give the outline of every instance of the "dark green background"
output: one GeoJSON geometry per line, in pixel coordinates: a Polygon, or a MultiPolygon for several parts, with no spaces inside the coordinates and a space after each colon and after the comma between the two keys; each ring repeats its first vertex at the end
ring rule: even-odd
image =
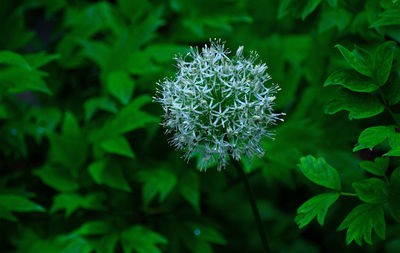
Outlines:
{"type": "MultiPolygon", "coordinates": [[[[387,110],[372,118],[349,120],[347,111],[330,116],[324,113],[326,104],[339,93],[336,87],[323,87],[324,81],[335,69],[350,68],[334,45],[340,44],[350,49],[357,45],[373,53],[378,45],[387,40],[400,41],[400,10],[398,1],[290,0],[167,0],[163,1],[125,0],[110,1],[42,0],[21,1],[0,0],[0,252],[33,252],[133,252],[146,253],[169,252],[263,252],[245,191],[234,169],[229,166],[219,173],[214,166],[205,172],[199,172],[195,157],[187,163],[181,158],[182,153],[172,149],[160,125],[162,112],[160,105],[152,102],[157,81],[174,74],[174,55],[187,52],[190,46],[202,47],[211,38],[221,38],[233,52],[241,45],[245,45],[245,54],[254,49],[269,67],[268,72],[281,88],[276,100],[276,112],[286,112],[285,122],[275,127],[275,140],[266,139],[263,145],[267,155],[244,163],[252,185],[273,252],[291,253],[400,252],[399,226],[386,211],[386,241],[373,236],[374,245],[345,244],[346,233],[336,231],[342,220],[361,201],[353,197],[343,197],[330,208],[323,228],[314,221],[300,231],[294,221],[296,210],[304,201],[325,190],[306,179],[297,167],[301,157],[309,154],[324,158],[339,171],[344,191],[353,192],[352,182],[369,176],[359,166],[360,162],[383,154],[380,150],[351,152],[361,131],[370,126],[394,124],[387,110]],[[388,10],[394,10],[390,17],[381,14],[388,10]]],[[[398,77],[400,72],[396,54],[391,74],[398,77]]],[[[390,169],[394,169],[397,160],[394,156],[390,169]]],[[[400,78],[389,81],[400,86],[400,78]]],[[[393,112],[398,111],[394,103],[393,112]]]]}

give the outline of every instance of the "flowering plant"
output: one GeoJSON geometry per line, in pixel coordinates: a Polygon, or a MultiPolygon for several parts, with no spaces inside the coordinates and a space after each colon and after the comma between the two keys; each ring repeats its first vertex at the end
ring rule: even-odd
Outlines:
{"type": "Polygon", "coordinates": [[[274,95],[279,89],[278,85],[273,84],[268,87],[264,84],[272,78],[266,73],[267,67],[265,63],[256,63],[258,56],[256,52],[251,52],[249,59],[243,56],[243,46],[239,47],[234,57],[229,58],[229,51],[221,40],[213,39],[210,46],[205,45],[200,52],[197,48],[191,48],[190,52],[185,56],[176,57],[178,71],[174,78],[166,78],[158,84],[156,101],[161,103],[165,112],[163,126],[167,128],[166,132],[173,134],[170,140],[173,146],[186,152],[184,158],[189,159],[196,151],[202,155],[201,168],[206,168],[210,164],[217,160],[219,170],[226,166],[226,157],[230,155],[236,160],[240,160],[243,156],[251,158],[255,155],[261,157],[264,153],[260,145],[261,137],[266,136],[271,137],[270,125],[276,124],[282,114],[272,112],[274,95]]]}

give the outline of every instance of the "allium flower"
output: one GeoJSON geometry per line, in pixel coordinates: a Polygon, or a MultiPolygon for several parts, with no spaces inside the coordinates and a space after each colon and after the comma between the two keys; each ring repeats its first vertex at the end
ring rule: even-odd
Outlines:
{"type": "Polygon", "coordinates": [[[264,63],[256,63],[258,56],[255,52],[251,52],[249,59],[243,56],[243,46],[239,47],[232,59],[228,58],[229,51],[220,40],[210,40],[211,46],[204,45],[200,53],[196,47],[191,49],[185,57],[176,57],[178,71],[173,79],[167,78],[159,82],[155,101],[160,102],[165,112],[163,124],[167,133],[173,133],[170,141],[176,148],[185,151],[185,158],[189,159],[193,154],[198,152],[202,155],[201,168],[205,168],[217,159],[218,165],[218,170],[225,167],[227,155],[231,155],[236,160],[240,160],[243,156],[251,158],[255,155],[261,157],[264,153],[260,145],[261,137],[266,136],[271,137],[269,126],[275,124],[282,114],[274,113],[272,109],[275,93],[279,90],[278,86],[273,84],[268,87],[264,84],[272,78],[266,73],[267,67],[264,63]]]}

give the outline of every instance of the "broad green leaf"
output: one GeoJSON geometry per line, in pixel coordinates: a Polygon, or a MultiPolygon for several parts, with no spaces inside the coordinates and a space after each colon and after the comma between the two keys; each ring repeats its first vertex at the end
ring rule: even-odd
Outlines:
{"type": "Polygon", "coordinates": [[[395,132],[395,128],[391,126],[377,126],[375,127],[371,127],[364,130],[359,136],[357,145],[354,147],[353,152],[363,149],[369,148],[371,150],[377,145],[381,143],[388,138],[392,136],[395,132]]]}
{"type": "Polygon", "coordinates": [[[55,163],[61,164],[70,171],[73,176],[77,177],[81,168],[85,164],[88,153],[88,145],[84,136],[79,128],[79,124],[75,116],[71,112],[66,112],[64,118],[61,128],[61,135],[54,133],[50,138],[51,147],[50,152],[51,156],[50,157],[51,161],[55,163]]]}
{"type": "Polygon", "coordinates": [[[159,194],[159,202],[162,202],[172,190],[175,186],[177,181],[175,174],[170,171],[166,169],[151,170],[148,169],[138,172],[138,180],[143,183],[142,192],[144,202],[146,205],[149,204],[156,195],[159,194]]]}
{"type": "Polygon", "coordinates": [[[130,101],[135,85],[134,81],[127,72],[123,71],[114,71],[110,73],[109,74],[107,78],[107,88],[111,95],[112,95],[118,99],[121,103],[125,105],[130,101]]]}
{"type": "Polygon", "coordinates": [[[354,208],[346,217],[341,224],[338,229],[339,231],[343,230],[347,228],[346,243],[350,244],[354,239],[358,245],[362,246],[362,242],[363,240],[369,244],[372,244],[372,230],[374,229],[376,233],[380,238],[384,240],[386,232],[386,227],[383,208],[379,205],[371,204],[361,204],[354,208]]]}
{"type": "Polygon", "coordinates": [[[47,165],[46,165],[42,167],[42,168],[34,170],[34,174],[40,178],[45,184],[59,191],[65,192],[66,191],[73,191],[78,189],[79,185],[76,181],[67,170],[58,167],[54,167],[47,165]]]}
{"type": "Polygon", "coordinates": [[[34,68],[39,68],[47,64],[52,61],[56,60],[56,59],[60,58],[60,55],[56,54],[47,54],[44,52],[40,52],[38,53],[26,55],[24,56],[27,61],[31,67],[32,66],[34,68]]]}
{"type": "Polygon", "coordinates": [[[327,104],[325,111],[328,114],[334,114],[340,111],[345,110],[349,112],[349,119],[359,119],[372,117],[377,115],[384,111],[385,107],[384,106],[377,97],[371,94],[364,93],[360,93],[348,92],[341,91],[334,99],[327,104]]]}
{"type": "Polygon", "coordinates": [[[318,223],[323,226],[326,215],[329,208],[339,197],[341,195],[338,193],[324,193],[316,196],[308,200],[300,206],[297,210],[297,216],[295,217],[295,221],[300,229],[307,225],[317,216],[318,223]]]}
{"type": "Polygon", "coordinates": [[[52,93],[43,80],[45,73],[40,71],[34,70],[29,70],[21,68],[13,67],[8,67],[10,68],[0,69],[0,82],[2,89],[6,88],[8,94],[14,94],[21,93],[27,91],[39,91],[51,95],[52,93]]]}
{"type": "Polygon", "coordinates": [[[324,86],[335,85],[340,85],[352,91],[359,92],[371,92],[376,90],[380,87],[373,82],[373,80],[367,77],[363,76],[359,74],[354,71],[347,70],[343,70],[341,71],[337,71],[331,74],[327,79],[324,84],[324,86]]]}
{"type": "Polygon", "coordinates": [[[112,166],[111,164],[107,164],[107,162],[102,160],[94,162],[89,166],[88,170],[95,182],[99,184],[105,184],[113,188],[114,188],[130,192],[131,190],[128,183],[125,178],[120,167],[116,166],[117,165],[112,166]]]}
{"type": "Polygon", "coordinates": [[[305,20],[305,18],[315,10],[321,2],[323,0],[308,0],[308,1],[306,5],[303,10],[302,15],[302,19],[305,20]]]}
{"type": "Polygon", "coordinates": [[[396,44],[396,43],[392,41],[388,41],[380,45],[377,49],[375,53],[374,66],[374,76],[380,86],[384,85],[388,79],[391,72],[392,65],[394,54],[394,48],[396,44]]]}
{"type": "Polygon", "coordinates": [[[385,176],[387,170],[389,165],[389,158],[383,157],[378,157],[376,158],[375,158],[374,162],[370,161],[363,161],[360,165],[360,167],[364,169],[374,175],[379,176],[385,176]]]}
{"type": "Polygon", "coordinates": [[[117,154],[131,158],[134,158],[134,154],[132,150],[128,141],[122,136],[116,136],[109,139],[102,141],[100,145],[106,151],[110,153],[117,154]]]}
{"type": "Polygon", "coordinates": [[[12,194],[0,194],[0,206],[5,209],[9,211],[22,212],[45,212],[45,210],[42,206],[31,201],[24,197],[18,195],[12,194]]]}
{"type": "Polygon", "coordinates": [[[185,55],[189,50],[190,49],[186,46],[170,44],[152,44],[147,47],[145,51],[157,62],[160,63],[166,63],[171,62],[175,55],[180,54],[185,55]]]}
{"type": "Polygon", "coordinates": [[[366,75],[364,76],[372,77],[372,66],[370,66],[370,64],[371,60],[365,57],[365,55],[361,55],[361,54],[357,52],[357,50],[350,51],[341,45],[336,45],[340,52],[348,63],[349,63],[351,67],[361,74],[366,75]]]}
{"type": "Polygon", "coordinates": [[[86,101],[84,105],[85,111],[85,120],[87,121],[91,119],[96,112],[96,111],[101,109],[102,110],[110,112],[114,114],[118,112],[117,106],[116,106],[115,102],[110,99],[106,97],[96,97],[90,99],[86,101]]]}
{"type": "Polygon", "coordinates": [[[134,250],[139,253],[161,253],[162,251],[158,248],[157,244],[165,244],[169,241],[165,237],[149,229],[139,225],[136,225],[125,231],[121,235],[121,242],[124,253],[130,253],[134,250]]]}
{"type": "Polygon", "coordinates": [[[4,64],[16,67],[23,68],[28,70],[32,70],[32,68],[25,58],[18,54],[10,51],[0,51],[0,64],[4,64]]]}
{"type": "Polygon", "coordinates": [[[187,171],[189,172],[185,172],[179,180],[179,188],[180,192],[184,199],[188,201],[195,209],[198,213],[200,211],[199,202],[200,202],[199,181],[198,176],[195,172],[191,171],[187,171]]]}
{"type": "Polygon", "coordinates": [[[101,221],[89,221],[81,225],[74,233],[76,233],[82,235],[99,235],[106,234],[110,233],[113,229],[111,224],[108,222],[100,220],[101,221]]]}
{"type": "Polygon", "coordinates": [[[397,8],[393,9],[389,9],[380,14],[378,19],[372,24],[369,26],[372,28],[377,28],[385,26],[398,25],[400,25],[400,8],[397,8]]]}
{"type": "Polygon", "coordinates": [[[342,190],[341,189],[341,181],[338,173],[336,169],[335,169],[326,162],[324,158],[319,158],[317,159],[310,155],[300,158],[300,163],[298,166],[303,174],[311,181],[315,183],[324,187],[338,191],[342,190]]]}
{"type": "Polygon", "coordinates": [[[382,180],[377,178],[369,178],[356,182],[355,181],[352,185],[355,190],[357,195],[361,201],[372,204],[377,204],[386,202],[386,201],[388,197],[388,192],[386,183],[382,180]]]}
{"type": "Polygon", "coordinates": [[[50,209],[50,213],[53,213],[59,210],[66,210],[65,216],[68,217],[76,210],[82,207],[89,210],[105,210],[106,208],[102,205],[102,201],[105,199],[105,195],[100,193],[94,193],[83,196],[79,194],[75,193],[61,193],[56,195],[53,199],[53,203],[50,209]]]}
{"type": "Polygon", "coordinates": [[[90,140],[95,142],[105,140],[117,135],[125,133],[136,129],[141,128],[151,123],[158,123],[160,120],[160,118],[147,113],[140,110],[142,106],[152,101],[151,97],[146,95],[142,95],[137,97],[120,111],[119,111],[115,117],[108,120],[101,129],[92,131],[90,136],[90,140]]]}

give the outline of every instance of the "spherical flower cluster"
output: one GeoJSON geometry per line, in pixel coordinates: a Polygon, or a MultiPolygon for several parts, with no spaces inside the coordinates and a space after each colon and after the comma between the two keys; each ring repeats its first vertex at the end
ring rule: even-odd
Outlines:
{"type": "Polygon", "coordinates": [[[167,133],[173,133],[170,141],[175,148],[186,151],[184,158],[188,159],[195,153],[199,153],[202,157],[201,163],[203,168],[216,161],[218,165],[218,170],[226,166],[226,160],[229,155],[238,161],[243,157],[251,158],[255,155],[262,157],[264,153],[260,145],[261,138],[265,136],[272,137],[269,127],[277,122],[282,114],[274,113],[272,107],[275,98],[274,94],[279,90],[278,86],[273,84],[268,87],[264,84],[272,78],[266,73],[267,67],[264,63],[256,63],[258,55],[253,51],[248,59],[243,56],[243,46],[239,47],[232,59],[228,58],[229,52],[220,40],[210,40],[211,46],[205,45],[201,52],[196,48],[191,48],[190,52],[184,57],[176,57],[178,70],[175,77],[165,79],[159,82],[155,101],[160,102],[165,112],[163,124],[167,133]]]}

